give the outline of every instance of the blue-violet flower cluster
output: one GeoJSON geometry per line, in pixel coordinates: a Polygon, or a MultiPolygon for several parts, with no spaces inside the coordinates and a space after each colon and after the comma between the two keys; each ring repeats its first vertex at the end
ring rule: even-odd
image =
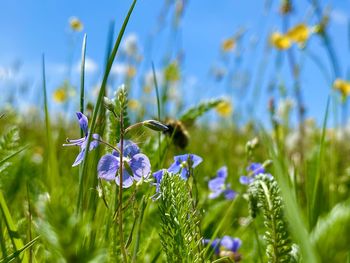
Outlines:
{"type": "MultiPolygon", "coordinates": [[[[247,185],[251,184],[254,180],[255,176],[259,174],[266,174],[266,173],[264,166],[260,163],[251,163],[246,169],[249,175],[247,176],[240,176],[240,183],[246,185],[247,185]]],[[[272,176],[271,174],[267,174],[268,176],[272,178],[272,176]]]]}
{"type": "Polygon", "coordinates": [[[227,168],[228,167],[224,166],[217,171],[217,176],[209,181],[208,186],[211,192],[208,197],[211,199],[218,198],[222,193],[227,200],[231,200],[235,198],[236,194],[236,192],[231,189],[229,184],[226,183],[226,179],[228,174],[227,168]]]}
{"type": "Polygon", "coordinates": [[[238,238],[233,238],[229,236],[224,236],[224,237],[220,239],[218,238],[214,239],[211,243],[210,239],[205,239],[203,240],[204,244],[209,244],[213,248],[216,255],[224,256],[228,256],[229,257],[236,262],[240,261],[241,260],[241,256],[238,252],[238,250],[241,246],[242,245],[242,241],[238,238]]]}
{"type": "Polygon", "coordinates": [[[154,173],[153,174],[153,175],[156,180],[156,192],[159,193],[160,189],[160,184],[165,171],[169,173],[175,174],[180,173],[181,177],[185,180],[187,180],[190,174],[190,170],[194,168],[199,165],[202,161],[203,159],[200,157],[194,154],[186,154],[182,155],[176,156],[174,158],[174,163],[166,170],[167,169],[162,169],[154,173]]]}

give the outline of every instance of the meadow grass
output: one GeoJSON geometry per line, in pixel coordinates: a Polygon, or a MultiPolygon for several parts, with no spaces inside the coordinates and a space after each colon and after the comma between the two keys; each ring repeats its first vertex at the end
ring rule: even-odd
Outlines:
{"type": "MultiPolygon", "coordinates": [[[[271,129],[255,120],[239,125],[227,117],[207,122],[206,115],[216,111],[224,116],[232,110],[225,99],[219,98],[203,101],[179,113],[175,120],[167,120],[167,106],[171,99],[168,93],[172,82],[178,78],[178,67],[174,63],[164,70],[169,79],[160,86],[154,65],[152,69],[156,117],[150,120],[148,114],[132,114],[129,105],[128,82],[115,90],[113,96],[107,93],[107,83],[126,28],[136,2],[133,0],[113,46],[113,24],[108,37],[103,78],[93,109],[89,109],[86,104],[85,67],[87,36],[83,37],[80,68],[79,127],[76,121],[50,113],[46,83],[45,58],[42,56],[42,80],[43,110],[25,118],[13,108],[0,115],[0,243],[1,249],[0,262],[308,262],[350,262],[350,219],[349,196],[350,178],[348,162],[350,148],[346,143],[350,136],[344,128],[327,128],[332,104],[337,108],[345,108],[330,97],[327,101],[322,128],[304,119],[298,76],[292,63],[298,118],[297,128],[290,127],[289,114],[276,122],[274,104],[270,103],[271,129]],[[72,149],[61,146],[67,142],[80,146],[72,149]],[[73,162],[79,158],[78,151],[81,155],[78,167],[72,167],[73,162]],[[82,137],[78,143],[66,138],[77,138],[82,137]],[[84,118],[89,116],[89,124],[84,118]]],[[[336,76],[338,65],[326,31],[321,33],[336,76]]],[[[284,49],[284,39],[276,43],[277,48],[284,49]]]]}

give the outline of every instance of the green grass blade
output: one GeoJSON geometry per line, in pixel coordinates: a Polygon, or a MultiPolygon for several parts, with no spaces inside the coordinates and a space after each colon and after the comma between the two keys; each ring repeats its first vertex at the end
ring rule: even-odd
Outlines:
{"type": "Polygon", "coordinates": [[[301,212],[294,194],[295,192],[291,185],[287,168],[285,161],[281,155],[277,152],[271,139],[266,132],[263,132],[263,140],[269,147],[269,152],[273,162],[274,171],[273,175],[276,179],[279,185],[281,192],[282,197],[286,208],[285,214],[290,228],[290,232],[292,236],[294,241],[299,245],[302,257],[305,261],[303,262],[314,263],[319,262],[319,260],[313,246],[312,246],[306,224],[301,212]]]}
{"type": "MultiPolygon", "coordinates": [[[[19,237],[16,226],[15,225],[7,205],[3,194],[1,190],[0,193],[0,208],[3,215],[8,232],[13,245],[16,250],[17,251],[24,246],[22,241],[19,237]]],[[[28,261],[28,257],[26,253],[25,254],[24,252],[23,257],[21,262],[27,263],[28,261]]],[[[16,254],[15,257],[19,257],[19,254],[16,254]]]]}
{"type": "Polygon", "coordinates": [[[15,157],[15,156],[23,151],[29,147],[25,147],[15,152],[1,160],[0,161],[0,166],[11,159],[11,158],[15,157]]]}
{"type": "MultiPolygon", "coordinates": [[[[87,36],[85,33],[83,40],[81,57],[80,80],[80,112],[83,113],[84,113],[84,94],[85,76],[85,66],[86,50],[86,46],[87,36]]],[[[81,131],[81,136],[83,136],[83,131],[81,131]]]]}
{"type": "MultiPolygon", "coordinates": [[[[122,26],[108,60],[103,77],[102,83],[99,92],[96,104],[93,112],[90,131],[88,138],[86,150],[90,148],[89,147],[93,132],[96,130],[97,122],[97,117],[99,113],[100,108],[102,104],[102,100],[105,93],[105,89],[110,71],[111,71],[112,66],[118,50],[123,36],[130,17],[136,3],[136,0],[134,0],[131,5],[122,26]]],[[[77,206],[77,213],[80,213],[83,197],[83,188],[84,176],[87,171],[87,162],[88,150],[84,157],[83,166],[80,173],[79,180],[79,190],[77,206]]]]}
{"type": "MultiPolygon", "coordinates": [[[[152,69],[154,82],[156,94],[157,104],[157,113],[158,121],[161,121],[161,107],[160,102],[159,89],[157,80],[156,75],[154,64],[152,61],[152,69]]],[[[161,162],[161,135],[162,134],[158,133],[158,164],[162,163],[161,162]]]]}
{"type": "Polygon", "coordinates": [[[313,227],[315,223],[316,225],[317,218],[319,215],[321,211],[319,211],[317,204],[318,197],[320,197],[320,192],[321,176],[322,168],[321,170],[322,165],[322,161],[324,158],[325,143],[326,129],[328,117],[330,100],[330,97],[328,97],[327,102],[326,110],[324,118],[322,132],[318,157],[316,167],[316,175],[315,180],[313,183],[314,188],[313,188],[311,204],[310,219],[310,227],[313,227]]]}
{"type": "MultiPolygon", "coordinates": [[[[39,236],[29,242],[20,249],[11,254],[4,258],[0,259],[0,263],[10,262],[19,256],[20,254],[33,246],[39,238],[39,236]]],[[[21,262],[24,262],[24,258],[23,261],[21,262]]]]}
{"type": "Polygon", "coordinates": [[[46,137],[48,152],[48,166],[47,168],[50,172],[49,180],[48,182],[50,191],[55,184],[55,181],[58,176],[57,160],[54,148],[53,139],[51,131],[50,117],[49,114],[48,105],[47,94],[46,83],[45,62],[45,57],[46,56],[42,55],[42,74],[44,102],[45,124],[46,133],[46,137]]]}

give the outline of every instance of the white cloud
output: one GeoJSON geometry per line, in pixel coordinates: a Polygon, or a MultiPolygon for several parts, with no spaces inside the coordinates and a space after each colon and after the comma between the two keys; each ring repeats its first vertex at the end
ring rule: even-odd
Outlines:
{"type": "MultiPolygon", "coordinates": [[[[96,62],[92,59],[88,57],[86,57],[85,60],[85,73],[94,73],[98,70],[98,66],[96,62]]],[[[80,73],[81,67],[81,61],[77,62],[74,68],[77,73],[80,73]]]]}
{"type": "Polygon", "coordinates": [[[124,39],[122,47],[123,51],[129,56],[132,56],[136,54],[137,53],[138,45],[138,38],[136,34],[134,33],[129,33],[124,39]]]}
{"type": "Polygon", "coordinates": [[[113,65],[111,70],[111,74],[118,75],[116,76],[125,75],[127,73],[128,67],[126,64],[120,63],[116,63],[114,64],[113,65]]]}

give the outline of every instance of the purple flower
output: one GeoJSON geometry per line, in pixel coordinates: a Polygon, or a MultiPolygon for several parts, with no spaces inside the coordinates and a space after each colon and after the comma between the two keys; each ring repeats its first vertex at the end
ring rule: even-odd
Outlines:
{"type": "Polygon", "coordinates": [[[167,170],[162,169],[158,171],[154,173],[153,172],[153,176],[156,180],[156,184],[155,182],[156,188],[156,193],[159,193],[160,191],[160,184],[165,171],[167,170]]]}
{"type": "Polygon", "coordinates": [[[233,252],[237,252],[240,247],[242,243],[242,241],[238,238],[233,238],[229,236],[224,236],[221,240],[221,241],[220,245],[224,248],[228,250],[233,252]]]}
{"type": "MultiPolygon", "coordinates": [[[[123,188],[128,188],[132,185],[134,181],[139,181],[143,178],[148,178],[150,171],[151,167],[150,162],[147,156],[141,153],[137,145],[129,140],[125,140],[123,144],[123,155],[124,159],[123,172],[123,188]]],[[[100,160],[98,164],[98,177],[107,181],[115,180],[116,184],[119,185],[120,183],[120,179],[119,174],[117,177],[117,172],[120,166],[120,159],[119,152],[113,150],[112,154],[107,154],[103,156],[100,160]]],[[[117,147],[120,148],[120,142],[117,147]]]]}
{"type": "MultiPolygon", "coordinates": [[[[240,176],[240,180],[239,178],[241,184],[247,185],[251,184],[254,180],[255,176],[262,173],[263,174],[265,174],[266,172],[264,166],[260,163],[251,163],[246,169],[249,175],[250,176],[240,176]]],[[[272,178],[272,176],[271,174],[267,174],[268,176],[268,177],[272,178]]]]}
{"type": "Polygon", "coordinates": [[[190,170],[192,168],[194,168],[202,162],[202,158],[196,155],[192,154],[186,154],[182,155],[176,156],[174,158],[175,162],[168,168],[168,172],[175,174],[181,172],[181,177],[186,180],[189,176],[190,170]]]}
{"type": "Polygon", "coordinates": [[[227,251],[235,253],[237,253],[237,252],[240,247],[242,243],[242,241],[238,238],[233,238],[229,236],[224,236],[224,237],[220,239],[218,238],[214,239],[211,243],[210,239],[203,239],[203,242],[205,245],[208,244],[213,248],[216,255],[220,255],[220,252],[227,251]]]}
{"type": "MultiPolygon", "coordinates": [[[[84,133],[84,137],[79,139],[75,139],[73,140],[67,139],[68,144],[63,144],[63,146],[80,146],[81,150],[77,157],[76,158],[72,166],[74,166],[73,167],[78,165],[83,161],[85,154],[88,140],[87,139],[89,135],[88,126],[88,120],[86,116],[82,113],[80,112],[76,112],[80,127],[83,131],[84,133]]],[[[96,148],[99,144],[100,136],[97,134],[92,134],[92,141],[90,142],[89,151],[90,151],[96,148]]]]}
{"type": "Polygon", "coordinates": [[[160,184],[165,172],[168,172],[174,174],[181,172],[181,177],[185,180],[187,180],[190,171],[189,170],[190,168],[194,168],[199,164],[202,162],[202,158],[196,155],[192,154],[185,154],[183,155],[175,156],[174,159],[175,161],[167,170],[165,169],[158,170],[157,172],[153,173],[153,176],[156,180],[156,193],[153,197],[153,199],[157,199],[160,193],[160,184]]]}
{"type": "Polygon", "coordinates": [[[211,240],[209,239],[203,239],[204,246],[205,245],[210,244],[210,245],[214,250],[215,254],[219,255],[220,251],[220,244],[221,240],[218,238],[214,239],[211,243],[211,240]]]}
{"type": "Polygon", "coordinates": [[[208,186],[211,192],[209,195],[209,198],[212,199],[219,197],[221,194],[225,194],[224,195],[227,200],[231,200],[235,198],[236,194],[236,192],[231,189],[230,188],[230,184],[226,184],[227,172],[227,168],[228,167],[224,166],[217,171],[217,177],[214,178],[209,181],[208,186]]]}

